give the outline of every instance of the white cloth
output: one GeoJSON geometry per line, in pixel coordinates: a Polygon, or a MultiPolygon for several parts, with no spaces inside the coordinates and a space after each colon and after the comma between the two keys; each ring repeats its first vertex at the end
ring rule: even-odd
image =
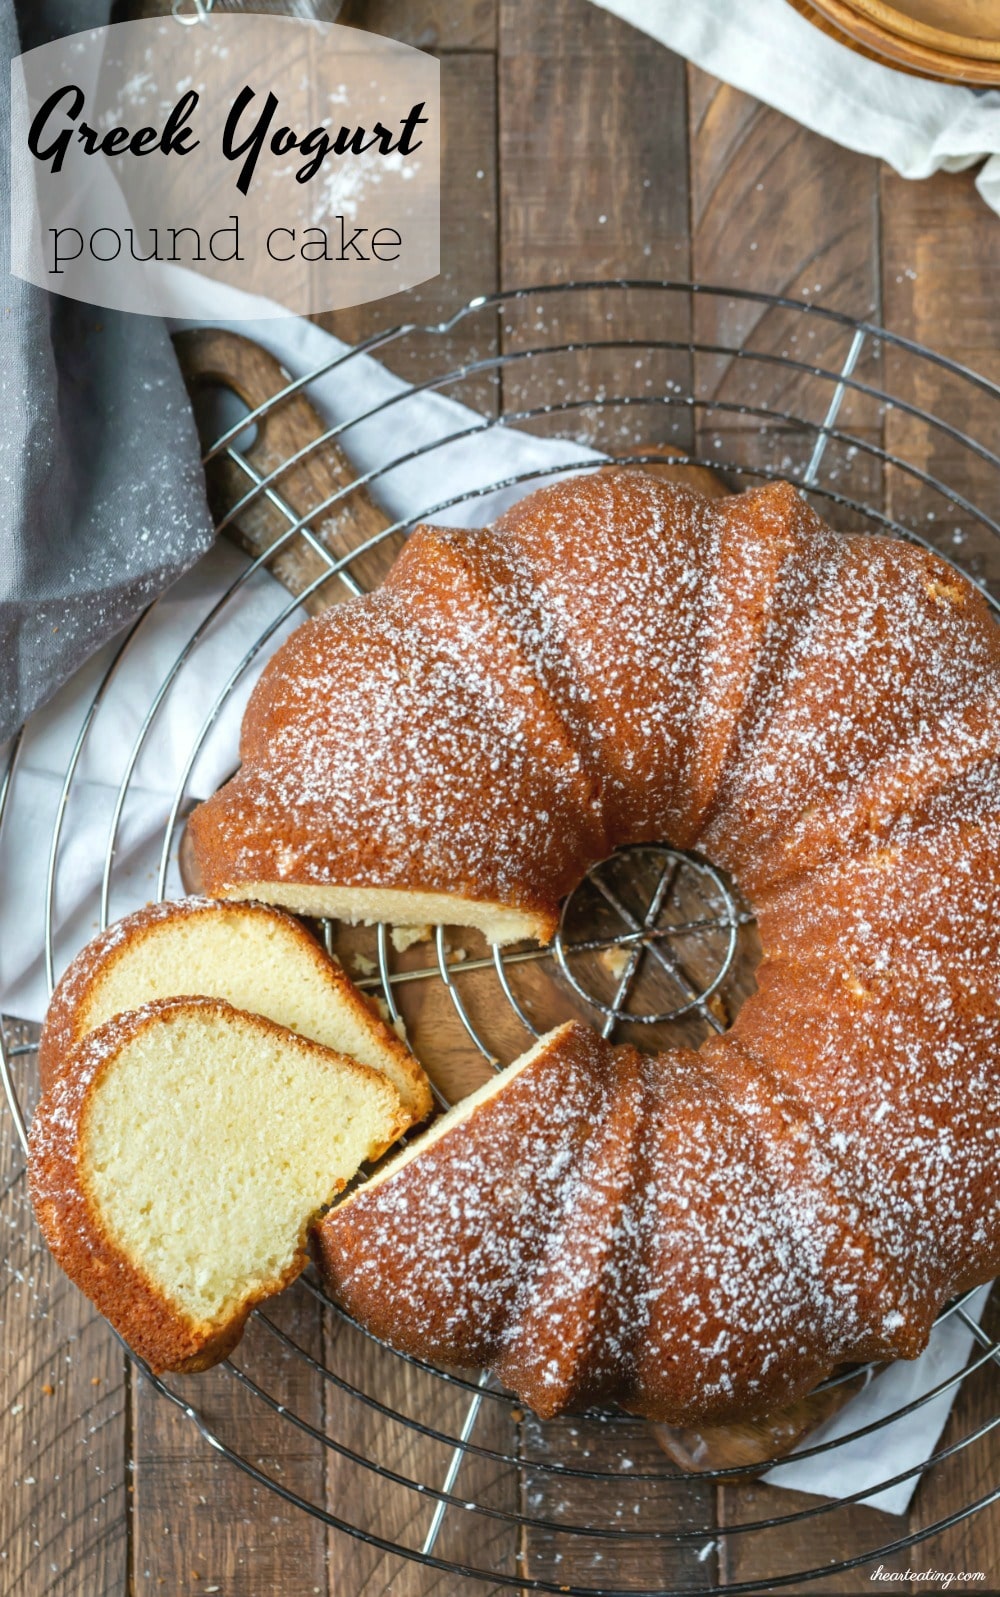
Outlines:
{"type": "MultiPolygon", "coordinates": [[[[171,665],[216,601],[250,562],[234,548],[222,542],[199,565],[166,593],[147,616],[95,714],[72,784],[54,878],[54,977],[98,928],[105,857],[119,790],[135,737],[171,665]]],[[[386,474],[377,484],[377,496],[390,514],[401,517],[432,512],[440,502],[525,471],[547,473],[600,459],[584,446],[492,426],[483,432],[483,418],[442,394],[415,394],[375,359],[361,355],[352,358],[310,388],[310,397],[331,424],[363,414],[386,400],[399,400],[389,410],[348,430],[342,442],[359,471],[375,470],[419,446],[474,428],[473,434],[386,474]]],[[[120,644],[116,639],[28,723],[0,839],[0,1010],[24,1019],[41,1020],[48,1000],[44,946],[47,859],[68,761],[99,679],[120,644]]],[[[111,920],[155,896],[164,826],[191,749],[213,702],[255,638],[290,607],[289,594],[265,573],[259,571],[212,623],[164,697],[131,777],[121,815],[109,905],[111,920]]],[[[185,788],[187,798],[204,798],[231,774],[238,762],[238,731],[246,699],[264,663],[302,614],[294,611],[269,639],[210,729],[185,788]]],[[[303,319],[226,323],[265,345],[297,377],[347,353],[347,347],[303,319]]],[[[447,524],[483,524],[526,490],[512,487],[434,514],[447,524]]],[[[217,303],[218,312],[261,308],[223,290],[217,303]]],[[[173,858],[166,890],[177,893],[181,877],[173,858]]]]}
{"type": "Polygon", "coordinates": [[[959,171],[986,159],[976,181],[979,192],[994,211],[1000,212],[1000,89],[978,93],[963,86],[928,81],[866,59],[815,27],[783,0],[594,0],[598,4],[716,76],[845,147],[883,159],[904,177],[920,179],[938,170],[959,171]]]}
{"type": "MultiPolygon", "coordinates": [[[[953,1387],[878,1431],[809,1458],[792,1458],[763,1475],[769,1484],[828,1497],[857,1493],[902,1473],[932,1456],[951,1410],[955,1392],[953,1387]]],[[[973,1333],[954,1312],[933,1329],[928,1347],[918,1360],[894,1362],[829,1421],[803,1439],[802,1449],[810,1449],[845,1437],[900,1410],[964,1368],[975,1340],[973,1333]]],[[[897,1515],[905,1514],[921,1477],[917,1474],[861,1499],[867,1505],[897,1515]]],[[[962,1307],[978,1324],[988,1300],[990,1288],[985,1286],[962,1307]]]]}
{"type": "MultiPolygon", "coordinates": [[[[194,744],[217,695],[262,630],[276,629],[209,730],[184,788],[190,798],[205,797],[236,767],[239,724],[247,697],[261,666],[301,616],[277,582],[258,571],[208,626],[161,703],[128,785],[111,882],[109,920],[155,896],[164,825],[194,744]]],[[[198,625],[250,562],[222,541],[208,557],[163,596],[141,625],[94,716],[71,789],[54,878],[55,978],[99,925],[101,885],[110,826],[134,741],[161,684],[198,625]]],[[[49,996],[43,950],[48,852],[66,768],[98,683],[119,645],[108,645],[28,726],[0,838],[0,1009],[23,1018],[40,1020],[49,996]]],[[[415,394],[371,357],[358,356],[310,386],[310,398],[330,421],[344,420],[398,396],[391,410],[349,429],[342,442],[359,472],[377,468],[419,444],[479,425],[482,420],[453,400],[434,394],[415,394]]],[[[388,512],[401,518],[430,510],[438,501],[521,472],[554,474],[601,458],[584,446],[494,427],[445,446],[379,480],[378,495],[388,512]]],[[[927,1405],[910,1418],[821,1459],[783,1464],[771,1477],[777,1484],[836,1495],[916,1466],[928,1456],[949,1410],[950,1396],[927,1405]]],[[[924,1359],[892,1369],[855,1398],[833,1423],[851,1432],[878,1418],[885,1400],[893,1407],[939,1382],[943,1358],[950,1375],[963,1355],[961,1327],[939,1327],[924,1359]]],[[[266,345],[295,376],[306,373],[345,353],[345,347],[308,322],[289,319],[236,326],[266,345]]],[[[490,519],[525,490],[519,485],[440,513],[439,520],[470,526],[490,519]]],[[[172,856],[166,880],[168,897],[181,890],[176,858],[172,856]]],[[[894,1492],[890,1511],[904,1512],[913,1481],[894,1492]]],[[[234,301],[223,298],[218,309],[231,311],[234,301]]]]}

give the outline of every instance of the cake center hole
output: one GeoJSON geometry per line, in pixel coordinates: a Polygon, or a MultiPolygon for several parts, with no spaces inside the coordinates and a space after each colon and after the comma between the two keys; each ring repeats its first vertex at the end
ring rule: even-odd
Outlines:
{"type": "MultiPolygon", "coordinates": [[[[631,1026],[683,1025],[685,1041],[728,1029],[743,998],[752,988],[752,974],[759,957],[752,915],[731,882],[705,858],[660,844],[624,848],[591,868],[564,905],[554,952],[563,979],[597,1016],[605,1037],[631,1026]]],[[[636,1038],[654,1046],[658,1038],[636,1038]]]]}

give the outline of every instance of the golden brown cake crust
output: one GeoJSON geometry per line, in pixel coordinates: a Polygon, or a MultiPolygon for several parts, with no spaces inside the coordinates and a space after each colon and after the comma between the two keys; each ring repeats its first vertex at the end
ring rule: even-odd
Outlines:
{"type": "MultiPolygon", "coordinates": [[[[53,992],[42,1027],[38,1055],[39,1080],[42,1093],[47,1092],[61,1074],[76,1043],[86,1030],[78,1025],[79,1014],[85,1004],[96,973],[102,968],[105,960],[120,943],[123,936],[119,926],[109,926],[95,936],[77,955],[67,968],[53,992]]],[[[134,921],[147,916],[148,906],[127,920],[134,921]]]]}
{"type": "MultiPolygon", "coordinates": [[[[41,1099],[32,1121],[29,1143],[29,1188],[35,1214],[48,1246],[64,1270],[154,1372],[203,1370],[223,1359],[240,1339],[245,1321],[257,1301],[272,1292],[249,1293],[224,1323],[192,1325],[109,1235],[89,1193],[86,1171],[82,1167],[82,1136],[87,1112],[101,1081],[120,1053],[140,1032],[192,1014],[213,1015],[223,1024],[239,1013],[220,1000],[181,998],[155,1001],[142,1009],[114,1018],[87,1035],[74,1049],[64,1070],[41,1099]]],[[[327,1052],[261,1017],[242,1014],[240,1018],[260,1032],[323,1054],[327,1052]]],[[[290,1265],[278,1289],[292,1282],[309,1258],[304,1246],[290,1265]]],[[[387,1087],[384,1076],[352,1061],[342,1063],[387,1087]]],[[[393,1135],[399,1135],[408,1122],[400,1108],[393,1135]]]]}
{"type": "Polygon", "coordinates": [[[112,965],[152,929],[191,916],[231,917],[234,923],[248,916],[278,926],[292,938],[303,959],[313,965],[323,982],[335,990],[343,1002],[363,1016],[365,1026],[381,1050],[393,1057],[397,1070],[408,1084],[413,1123],[424,1119],[434,1103],[426,1074],[390,1026],[372,1009],[337,962],[331,959],[299,921],[273,907],[246,902],[226,904],[198,896],[148,905],[105,929],[78,954],[56,986],[42,1029],[38,1058],[40,1082],[44,1093],[65,1069],[79,1040],[91,1029],[86,1015],[92,995],[112,965]]]}
{"type": "MultiPolygon", "coordinates": [[[[191,816],[191,837],[208,890],[222,897],[244,895],[246,884],[392,890],[448,896],[461,920],[464,900],[522,910],[542,941],[555,931],[560,899],[591,865],[618,845],[656,839],[705,849],[756,898],[789,873],[865,844],[886,783],[899,782],[899,746],[921,739],[947,750],[952,721],[991,717],[996,692],[997,630],[973,586],[935,555],[893,540],[831,532],[790,484],[775,483],[715,502],[639,471],[607,470],[540,488],[485,530],[417,529],[382,587],[307,622],[274,654],[254,691],[243,722],[241,771],[191,816]],[[774,715],[774,694],[794,681],[783,715],[774,715]],[[843,715],[843,672],[849,660],[852,701],[843,715]],[[825,793],[838,800],[834,823],[821,801],[825,793]]],[[[906,772],[900,805],[933,772],[906,772]]]]}

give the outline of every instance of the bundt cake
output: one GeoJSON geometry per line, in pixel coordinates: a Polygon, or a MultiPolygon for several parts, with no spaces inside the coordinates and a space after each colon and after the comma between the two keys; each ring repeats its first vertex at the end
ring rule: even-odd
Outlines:
{"type": "Polygon", "coordinates": [[[757,1413],[793,1398],[839,1360],[916,1354],[943,1299],[1000,1268],[997,1147],[1000,1025],[1000,634],[975,587],[936,556],[895,540],[831,532],[790,485],[775,484],[714,502],[645,474],[618,470],[563,481],[531,495],[483,531],[418,528],[381,589],[308,622],[282,646],[261,678],[244,719],[241,772],[193,815],[193,839],[208,890],[345,918],[478,925],[494,942],[553,933],[561,895],[614,846],[654,839],[705,852],[754,901],[763,947],[757,990],[724,1038],[649,1061],[573,1031],[557,1034],[323,1225],[325,1269],[359,1315],[422,1355],[487,1360],[543,1413],[601,1397],[673,1423],[757,1413]],[[361,1264],[364,1248],[403,1286],[389,1306],[361,1264]]]}
{"type": "Polygon", "coordinates": [[[139,1008],[155,999],[189,995],[222,998],[236,1008],[261,1015],[385,1074],[395,1087],[412,1123],[424,1119],[433,1105],[427,1075],[393,1031],[374,1012],[341,969],[294,918],[270,907],[248,903],[218,903],[200,897],[148,905],[100,933],[75,959],[56,988],[44,1023],[39,1050],[39,1070],[43,1090],[53,1083],[83,1036],[117,1014],[139,1008]]]}
{"type": "Polygon", "coordinates": [[[396,1091],[386,1077],[268,1021],[212,999],[160,1000],[101,1024],[78,1042],[61,1074],[42,1099],[31,1126],[29,1171],[32,1200],[41,1229],[59,1263],[154,1371],[204,1369],[226,1355],[239,1339],[250,1308],[288,1284],[304,1267],[307,1226],[364,1162],[384,1150],[408,1124],[396,1091]]]}

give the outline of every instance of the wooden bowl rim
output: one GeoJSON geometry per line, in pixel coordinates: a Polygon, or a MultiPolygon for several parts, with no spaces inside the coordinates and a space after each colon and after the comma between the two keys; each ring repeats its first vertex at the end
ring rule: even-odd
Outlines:
{"type": "Polygon", "coordinates": [[[846,0],[848,7],[892,36],[964,60],[1000,61],[1000,24],[994,36],[958,34],[918,21],[885,0],[846,0]]]}
{"type": "Polygon", "coordinates": [[[850,45],[851,41],[866,46],[882,57],[885,64],[899,63],[924,74],[967,84],[1000,85],[1000,61],[985,61],[970,57],[958,56],[916,45],[880,28],[861,15],[844,0],[808,0],[809,6],[821,17],[834,24],[845,36],[844,42],[850,45]]]}

